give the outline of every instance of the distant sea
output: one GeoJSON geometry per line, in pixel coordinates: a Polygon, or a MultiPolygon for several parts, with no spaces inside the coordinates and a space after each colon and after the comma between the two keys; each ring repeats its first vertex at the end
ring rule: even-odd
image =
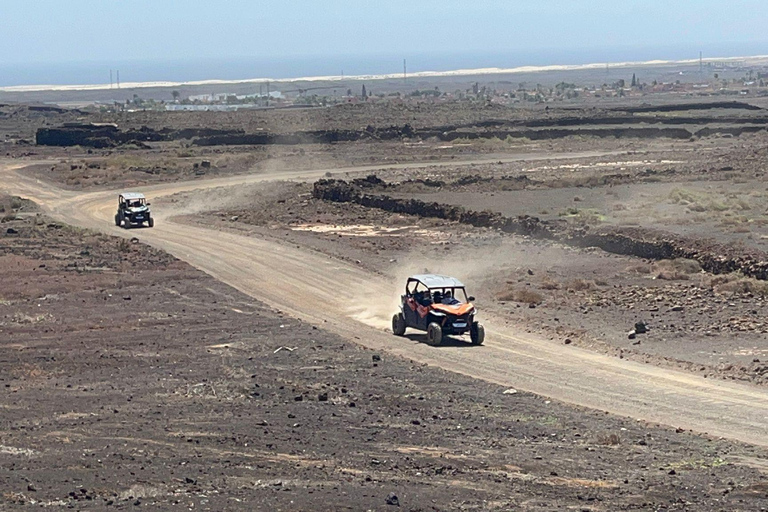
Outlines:
{"type": "Polygon", "coordinates": [[[115,81],[119,70],[121,82],[154,82],[159,81],[182,82],[217,79],[224,80],[241,80],[253,78],[295,78],[312,76],[361,75],[375,75],[403,72],[403,58],[407,59],[408,72],[431,71],[447,71],[490,67],[511,68],[522,66],[571,65],[610,62],[697,59],[701,50],[705,58],[768,55],[768,42],[760,43],[665,47],[586,49],[560,48],[522,52],[491,49],[486,52],[432,54],[415,52],[405,55],[346,55],[342,51],[338,55],[303,57],[255,57],[186,59],[122,60],[95,62],[69,62],[0,64],[0,87],[28,85],[56,85],[109,84],[111,70],[115,81]]]}

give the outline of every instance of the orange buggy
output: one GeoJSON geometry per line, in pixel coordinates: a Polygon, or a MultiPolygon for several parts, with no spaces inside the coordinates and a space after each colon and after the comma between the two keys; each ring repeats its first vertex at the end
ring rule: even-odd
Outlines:
{"type": "Polygon", "coordinates": [[[481,345],[484,340],[484,327],[475,320],[476,309],[472,303],[474,297],[466,295],[465,287],[459,280],[447,276],[431,274],[422,274],[409,277],[406,284],[405,294],[401,296],[400,311],[393,316],[392,327],[394,335],[403,336],[407,328],[426,331],[428,344],[435,346],[440,345],[445,335],[463,335],[469,333],[472,344],[481,345]]]}

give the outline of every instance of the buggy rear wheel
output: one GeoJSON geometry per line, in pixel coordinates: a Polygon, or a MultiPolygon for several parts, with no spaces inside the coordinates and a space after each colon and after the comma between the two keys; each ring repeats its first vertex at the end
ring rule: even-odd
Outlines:
{"type": "Polygon", "coordinates": [[[392,322],[392,329],[394,335],[400,336],[404,336],[406,329],[406,325],[405,320],[402,313],[399,312],[393,315],[392,322]]]}
{"type": "Polygon", "coordinates": [[[482,345],[484,341],[485,333],[483,325],[474,321],[470,329],[470,337],[472,345],[482,345]]]}
{"type": "Polygon", "coordinates": [[[427,343],[432,346],[439,346],[442,342],[443,335],[441,326],[434,322],[433,322],[428,325],[427,334],[427,343]]]}

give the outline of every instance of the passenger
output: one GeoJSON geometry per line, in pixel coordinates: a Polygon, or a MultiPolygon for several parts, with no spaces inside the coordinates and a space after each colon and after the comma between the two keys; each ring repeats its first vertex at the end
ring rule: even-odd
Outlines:
{"type": "Polygon", "coordinates": [[[442,301],[442,296],[440,291],[435,291],[433,294],[433,300],[434,304],[440,304],[442,301]]]}
{"type": "Polygon", "coordinates": [[[442,300],[442,304],[449,305],[453,305],[460,304],[460,301],[453,297],[452,292],[448,289],[443,296],[442,300]]]}

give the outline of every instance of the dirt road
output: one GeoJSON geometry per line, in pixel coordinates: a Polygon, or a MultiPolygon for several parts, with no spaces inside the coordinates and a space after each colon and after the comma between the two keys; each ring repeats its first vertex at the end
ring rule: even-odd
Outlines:
{"type": "MultiPolygon", "coordinates": [[[[179,212],[157,207],[153,210],[158,221],[154,229],[123,231],[113,225],[116,192],[75,193],[23,176],[7,165],[1,172],[3,190],[35,200],[55,218],[69,223],[122,236],[137,236],[143,241],[167,251],[241,291],[283,311],[365,345],[498,384],[526,390],[569,403],[759,445],[768,445],[765,425],[768,414],[768,392],[752,386],[709,380],[688,374],[608,357],[519,332],[495,319],[486,319],[487,345],[477,348],[459,345],[435,349],[410,338],[396,338],[385,330],[401,283],[394,283],[352,265],[273,240],[257,239],[174,222],[171,216],[179,212]]],[[[197,189],[238,185],[276,179],[312,179],[329,173],[366,172],[372,167],[244,176],[147,187],[142,190],[151,198],[197,189]]],[[[552,155],[520,155],[517,160],[551,159],[552,155]]]]}

